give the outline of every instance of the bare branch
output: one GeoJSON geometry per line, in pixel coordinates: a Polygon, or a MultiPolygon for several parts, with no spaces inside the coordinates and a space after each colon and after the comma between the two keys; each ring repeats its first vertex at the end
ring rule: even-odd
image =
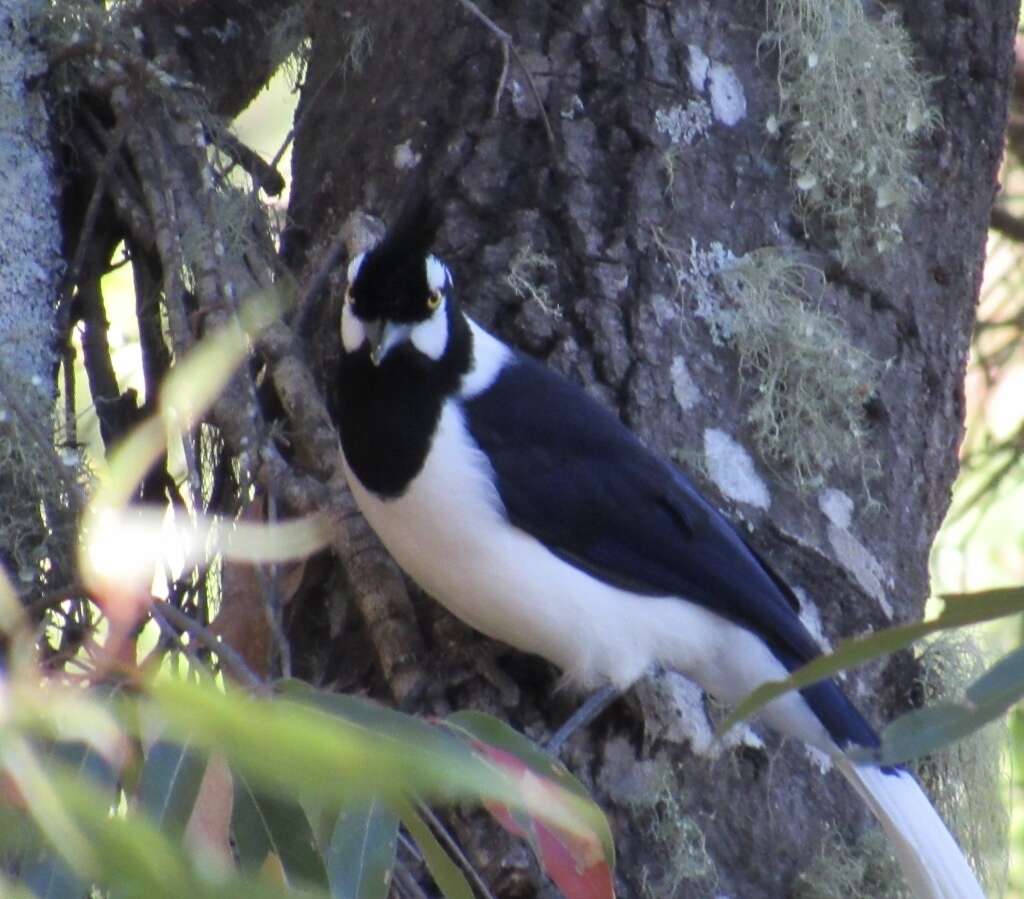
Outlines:
{"type": "Polygon", "coordinates": [[[549,145],[554,148],[557,142],[548,115],[533,77],[512,41],[511,35],[480,10],[472,0],[457,0],[458,3],[493,33],[502,44],[504,57],[503,66],[493,104],[494,115],[497,114],[500,103],[500,97],[506,81],[508,66],[508,54],[510,53],[524,74],[539,110],[549,145]]]}

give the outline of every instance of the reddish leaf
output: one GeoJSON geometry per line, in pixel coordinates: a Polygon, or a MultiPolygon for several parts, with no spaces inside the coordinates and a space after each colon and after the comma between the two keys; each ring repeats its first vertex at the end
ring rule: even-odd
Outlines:
{"type": "Polygon", "coordinates": [[[216,753],[211,755],[201,782],[195,804],[185,830],[185,844],[191,855],[203,864],[226,871],[234,867],[234,862],[230,839],[230,831],[233,806],[233,778],[223,754],[216,753]]]}
{"type": "MultiPolygon", "coordinates": [[[[574,832],[550,824],[538,817],[494,803],[485,803],[485,807],[506,830],[529,841],[543,869],[568,899],[614,899],[612,867],[614,862],[609,835],[582,828],[574,832]]],[[[578,782],[563,768],[510,728],[495,719],[487,721],[461,713],[447,723],[467,733],[474,749],[519,784],[528,807],[542,807],[558,801],[566,787],[577,793],[585,794],[578,782]],[[502,743],[502,748],[478,737],[485,735],[502,743]]]]}

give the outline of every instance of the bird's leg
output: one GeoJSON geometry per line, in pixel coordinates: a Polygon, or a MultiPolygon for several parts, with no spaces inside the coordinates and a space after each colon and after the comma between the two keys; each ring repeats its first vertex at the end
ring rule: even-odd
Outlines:
{"type": "Polygon", "coordinates": [[[610,683],[593,692],[552,736],[545,745],[545,749],[549,754],[557,757],[563,745],[572,734],[588,725],[599,715],[616,699],[622,694],[619,688],[610,683]]]}

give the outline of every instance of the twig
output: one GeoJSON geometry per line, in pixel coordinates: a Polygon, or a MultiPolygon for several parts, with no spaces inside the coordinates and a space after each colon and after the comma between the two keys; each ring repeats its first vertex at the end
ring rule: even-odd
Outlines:
{"type": "Polygon", "coordinates": [[[989,224],[995,230],[1018,242],[1024,242],[1024,220],[999,207],[992,207],[989,224]]]}
{"type": "Polygon", "coordinates": [[[207,628],[200,624],[169,602],[153,597],[152,606],[157,609],[176,627],[187,632],[203,646],[217,654],[225,668],[233,674],[236,679],[255,692],[262,694],[268,692],[268,686],[248,665],[242,657],[235,649],[219,639],[207,628]]]}
{"type": "Polygon", "coordinates": [[[425,803],[417,800],[416,809],[432,828],[449,853],[463,870],[484,899],[496,899],[488,887],[445,826],[425,803]]]}
{"type": "Polygon", "coordinates": [[[85,597],[88,593],[81,584],[74,583],[50,592],[43,596],[25,605],[25,611],[29,618],[33,619],[41,613],[57,606],[66,601],[85,597]]]}
{"type": "Polygon", "coordinates": [[[510,63],[510,45],[505,42],[501,42],[502,52],[502,67],[492,104],[492,118],[497,118],[500,111],[500,103],[507,79],[510,63]]]}
{"type": "Polygon", "coordinates": [[[64,428],[63,439],[65,446],[69,449],[77,448],[78,438],[76,413],[75,406],[74,349],[70,341],[66,341],[62,354],[63,387],[64,401],[64,428]]]}
{"type": "MultiPolygon", "coordinates": [[[[191,643],[187,644],[183,643],[180,635],[169,622],[161,609],[154,603],[151,608],[151,616],[164,636],[174,644],[178,645],[196,667],[203,667],[194,647],[191,643]]],[[[155,651],[160,650],[162,654],[165,650],[158,647],[155,651]]]]}
{"type": "Polygon", "coordinates": [[[422,889],[406,866],[397,863],[394,870],[395,881],[401,892],[410,899],[428,899],[427,895],[422,889]]]}
{"type": "Polygon", "coordinates": [[[268,163],[257,153],[225,129],[216,129],[211,135],[213,141],[229,158],[248,172],[257,186],[270,196],[278,196],[284,191],[285,179],[276,168],[276,164],[268,163]]]}
{"type": "MultiPolygon", "coordinates": [[[[281,594],[278,567],[272,563],[268,574],[261,565],[256,570],[263,598],[269,626],[277,649],[277,657],[282,678],[292,677],[291,649],[284,630],[283,619],[283,609],[284,601],[281,594]]],[[[276,503],[272,492],[268,491],[267,500],[267,510],[268,520],[272,522],[277,519],[276,503]]]]}
{"type": "Polygon", "coordinates": [[[554,148],[556,144],[555,136],[538,89],[532,75],[512,41],[511,35],[483,13],[473,0],[458,0],[456,1],[497,37],[504,47],[505,59],[494,102],[494,112],[497,114],[501,94],[507,74],[508,64],[508,54],[510,53],[525,76],[540,113],[549,145],[554,148]]]}
{"type": "MultiPolygon", "coordinates": [[[[55,319],[57,332],[61,340],[67,340],[70,317],[72,291],[80,277],[86,250],[94,230],[102,200],[106,192],[108,179],[117,161],[123,144],[124,134],[124,124],[119,121],[106,144],[106,148],[98,169],[94,171],[95,180],[79,233],[73,257],[61,284],[55,319]]],[[[89,128],[102,131],[102,127],[88,111],[84,110],[87,120],[91,119],[89,128]]]]}

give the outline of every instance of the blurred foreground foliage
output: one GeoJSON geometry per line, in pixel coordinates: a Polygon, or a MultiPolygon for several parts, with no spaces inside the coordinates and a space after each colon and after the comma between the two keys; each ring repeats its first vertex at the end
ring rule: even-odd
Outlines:
{"type": "Polygon", "coordinates": [[[444,827],[426,803],[483,802],[501,824],[530,841],[543,867],[567,897],[611,897],[613,852],[608,824],[582,787],[562,766],[496,719],[469,712],[428,723],[361,698],[337,694],[288,678],[269,684],[207,628],[188,619],[175,604],[153,595],[154,576],[170,570],[169,552],[179,568],[207,567],[213,556],[237,562],[273,563],[304,558],[324,545],[328,530],[317,517],[268,524],[226,520],[179,508],[172,517],[132,502],[139,484],[170,444],[196,426],[244,358],[253,335],[277,314],[277,298],[269,293],[246,302],[236,322],[208,336],[168,374],[153,415],[141,423],[111,452],[108,475],[86,495],[79,539],[78,585],[49,599],[41,609],[25,608],[8,573],[0,570],[0,626],[5,654],[0,703],[0,894],[66,899],[102,896],[189,897],[387,897],[395,880],[405,878],[405,895],[422,895],[407,867],[423,865],[448,899],[473,899],[472,888],[444,827]],[[55,664],[46,630],[75,620],[72,606],[89,604],[92,626],[73,654],[55,664]],[[139,634],[156,623],[173,637],[162,650],[137,661],[139,634]]]}

